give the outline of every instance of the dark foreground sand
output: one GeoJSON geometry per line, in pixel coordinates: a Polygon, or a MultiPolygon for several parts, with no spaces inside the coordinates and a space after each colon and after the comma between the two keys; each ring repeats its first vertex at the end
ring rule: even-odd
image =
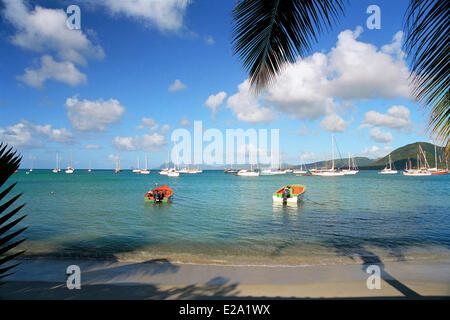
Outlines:
{"type": "Polygon", "coordinates": [[[164,259],[156,259],[141,263],[130,263],[106,261],[87,261],[35,259],[22,261],[15,274],[9,277],[4,285],[0,285],[0,299],[231,299],[254,298],[408,298],[416,299],[429,298],[450,298],[450,260],[401,261],[379,264],[381,271],[381,289],[368,290],[366,283],[369,274],[365,272],[368,265],[349,264],[345,265],[305,266],[288,267],[274,266],[238,266],[222,265],[176,264],[164,259]],[[66,268],[70,265],[78,265],[81,270],[81,290],[69,290],[66,285],[66,268]]]}

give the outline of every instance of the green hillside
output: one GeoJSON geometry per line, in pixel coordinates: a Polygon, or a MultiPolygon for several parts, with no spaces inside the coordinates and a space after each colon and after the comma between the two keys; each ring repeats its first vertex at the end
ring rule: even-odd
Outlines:
{"type": "MultiPolygon", "coordinates": [[[[417,167],[417,155],[419,152],[419,143],[425,153],[428,163],[430,167],[435,167],[434,146],[433,144],[425,142],[417,142],[415,143],[409,144],[399,148],[391,152],[391,157],[393,165],[396,169],[401,169],[405,167],[405,163],[410,159],[413,167],[417,167]]],[[[364,169],[379,169],[384,168],[389,161],[387,154],[385,157],[375,160],[371,163],[367,165],[364,169]]],[[[441,157],[443,161],[443,165],[445,166],[445,162],[441,148],[442,147],[437,146],[437,151],[438,163],[440,167],[441,165],[439,162],[439,157],[441,157]]]]}

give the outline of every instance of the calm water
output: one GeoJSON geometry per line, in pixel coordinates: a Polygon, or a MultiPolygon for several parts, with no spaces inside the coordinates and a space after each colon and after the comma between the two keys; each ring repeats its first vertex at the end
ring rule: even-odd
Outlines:
{"type": "Polygon", "coordinates": [[[144,261],[158,256],[186,262],[253,264],[277,264],[348,263],[381,259],[426,259],[450,256],[450,175],[424,177],[384,176],[369,171],[350,176],[331,178],[287,175],[252,178],[238,177],[218,171],[209,171],[196,175],[182,175],[176,179],[157,174],[137,175],[130,172],[115,174],[111,171],[96,171],[89,173],[79,170],[72,175],[61,173],[55,174],[48,170],[35,170],[30,175],[20,172],[9,181],[19,181],[15,189],[24,193],[21,199],[27,204],[23,211],[28,214],[24,224],[30,225],[26,235],[28,239],[23,245],[29,255],[144,261]],[[307,186],[305,199],[297,206],[273,206],[271,194],[281,186],[295,183],[307,186]],[[173,202],[169,204],[144,204],[143,194],[156,184],[169,184],[174,190],[173,202]]]}

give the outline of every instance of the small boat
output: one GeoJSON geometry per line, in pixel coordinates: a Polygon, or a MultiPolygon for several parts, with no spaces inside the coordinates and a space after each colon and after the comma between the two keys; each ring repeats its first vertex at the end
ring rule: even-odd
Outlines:
{"type": "Polygon", "coordinates": [[[289,185],[283,187],[274,193],[273,194],[273,200],[274,202],[283,203],[297,203],[303,196],[306,191],[306,187],[302,185],[289,185]],[[284,194],[285,189],[289,189],[289,194],[287,197],[285,193],[284,194]]]}
{"type": "Polygon", "coordinates": [[[248,170],[246,169],[242,169],[241,171],[240,169],[236,175],[237,176],[254,177],[256,177],[260,175],[260,172],[258,171],[252,170],[254,169],[248,170]]]}
{"type": "Polygon", "coordinates": [[[396,170],[392,169],[391,155],[389,153],[389,168],[386,164],[386,167],[378,173],[381,174],[396,174],[399,172],[396,170]]]}
{"type": "Polygon", "coordinates": [[[306,174],[307,172],[306,168],[304,168],[303,163],[301,160],[300,168],[298,169],[293,170],[293,173],[296,174],[306,174]]]}
{"type": "Polygon", "coordinates": [[[140,164],[140,160],[138,156],[137,158],[137,166],[134,170],[133,168],[132,171],[133,173],[137,173],[137,174],[141,173],[140,164]]]}
{"type": "Polygon", "coordinates": [[[328,169],[327,166],[327,161],[325,158],[326,165],[326,169],[324,170],[313,170],[315,171],[310,170],[311,173],[316,176],[329,177],[345,176],[343,175],[345,174],[341,171],[339,171],[335,168],[334,149],[334,136],[332,133],[332,165],[331,169],[328,169]]]}
{"type": "Polygon", "coordinates": [[[180,174],[181,173],[174,168],[172,168],[168,170],[167,176],[170,177],[178,177],[180,174]]]}
{"type": "Polygon", "coordinates": [[[16,170],[15,169],[14,173],[18,173],[20,171],[16,170]]]}
{"type": "Polygon", "coordinates": [[[139,173],[140,174],[146,175],[151,173],[150,172],[147,168],[147,163],[148,165],[147,160],[148,160],[147,156],[147,152],[145,155],[145,168],[140,170],[139,173]]]}
{"type": "Polygon", "coordinates": [[[159,202],[162,203],[166,203],[169,201],[173,194],[173,190],[168,186],[167,185],[163,185],[163,186],[155,188],[156,189],[151,190],[145,194],[144,198],[145,202],[155,203],[159,202]],[[155,195],[157,194],[158,191],[161,195],[160,197],[155,199],[155,195]]]}
{"type": "Polygon", "coordinates": [[[69,166],[66,168],[65,173],[68,174],[73,174],[74,172],[74,168],[72,166],[72,150],[70,150],[70,157],[69,166]]]}
{"type": "Polygon", "coordinates": [[[59,171],[59,160],[58,153],[56,153],[56,165],[55,169],[52,170],[53,173],[58,173],[59,171]]]}
{"type": "Polygon", "coordinates": [[[359,171],[355,163],[354,158],[350,156],[350,152],[349,154],[348,161],[348,169],[343,169],[342,172],[345,175],[354,175],[358,173],[359,171]]]}

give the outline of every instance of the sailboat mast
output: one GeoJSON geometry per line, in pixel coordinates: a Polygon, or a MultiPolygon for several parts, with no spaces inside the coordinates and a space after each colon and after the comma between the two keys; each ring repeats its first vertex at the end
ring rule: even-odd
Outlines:
{"type": "Polygon", "coordinates": [[[331,169],[333,172],[334,168],[334,134],[332,134],[332,167],[331,169]]]}
{"type": "Polygon", "coordinates": [[[351,167],[350,160],[351,162],[350,157],[350,151],[348,154],[348,166],[349,166],[348,170],[351,170],[351,167]]]}
{"type": "Polygon", "coordinates": [[[437,159],[437,153],[436,144],[434,145],[435,153],[435,168],[437,169],[438,168],[437,159]]]}

